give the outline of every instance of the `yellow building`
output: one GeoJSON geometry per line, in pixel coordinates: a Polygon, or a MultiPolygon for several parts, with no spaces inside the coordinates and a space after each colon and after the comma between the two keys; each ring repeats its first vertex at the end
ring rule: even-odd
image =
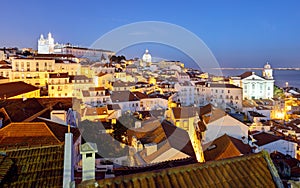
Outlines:
{"type": "Polygon", "coordinates": [[[200,127],[198,126],[199,120],[200,122],[198,111],[199,113],[199,108],[193,107],[176,107],[170,109],[166,111],[166,116],[167,120],[168,120],[177,126],[187,131],[194,149],[198,162],[204,162],[204,157],[202,148],[200,135],[199,130],[200,132],[200,127]]]}
{"type": "Polygon", "coordinates": [[[89,66],[91,65],[81,65],[80,74],[83,75],[87,76],[89,78],[93,78],[95,75],[95,71],[89,66]]]}
{"type": "Polygon", "coordinates": [[[112,89],[112,85],[111,85],[114,80],[114,75],[111,73],[100,73],[96,76],[95,77],[95,86],[98,87],[104,87],[110,89],[112,89]]]}
{"type": "Polygon", "coordinates": [[[8,83],[0,84],[0,99],[11,99],[24,98],[22,99],[29,98],[36,98],[40,97],[40,89],[36,87],[29,84],[27,84],[23,82],[10,82],[8,83]]]}
{"type": "Polygon", "coordinates": [[[79,75],[81,71],[81,64],[78,63],[74,61],[70,60],[66,60],[56,59],[55,61],[54,68],[55,72],[68,72],[69,75],[79,75]]]}
{"type": "Polygon", "coordinates": [[[0,77],[2,77],[9,78],[11,74],[12,69],[11,64],[7,61],[3,60],[1,61],[0,62],[0,77]]]}
{"type": "Polygon", "coordinates": [[[44,58],[14,58],[16,59],[12,59],[12,70],[10,78],[10,81],[13,82],[18,81],[22,81],[29,84],[41,87],[46,85],[48,78],[49,71],[50,72],[54,72],[55,68],[55,61],[54,59],[44,58]]]}
{"type": "Polygon", "coordinates": [[[94,86],[94,84],[91,79],[86,77],[87,76],[79,75],[76,76],[72,75],[68,75],[68,73],[51,73],[49,74],[48,95],[51,97],[75,97],[80,98],[82,94],[82,90],[86,90],[89,88],[94,86]]]}
{"type": "Polygon", "coordinates": [[[18,81],[24,81],[24,82],[35,86],[42,87],[47,85],[49,76],[49,73],[54,73],[52,72],[59,73],[63,73],[67,72],[70,75],[79,75],[80,71],[80,64],[74,61],[67,59],[42,58],[14,58],[16,59],[12,59],[12,68],[11,72],[10,79],[11,82],[18,81]]]}

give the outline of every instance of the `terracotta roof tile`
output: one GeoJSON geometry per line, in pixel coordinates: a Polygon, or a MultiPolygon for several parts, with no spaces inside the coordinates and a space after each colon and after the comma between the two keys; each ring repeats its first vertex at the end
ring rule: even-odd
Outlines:
{"type": "Polygon", "coordinates": [[[131,93],[133,92],[127,91],[113,91],[111,95],[111,98],[112,102],[120,102],[135,101],[139,101],[138,97],[136,97],[136,96],[131,93]]]}
{"type": "Polygon", "coordinates": [[[282,139],[284,137],[277,136],[263,132],[260,132],[260,133],[252,135],[253,137],[256,141],[257,142],[254,142],[256,145],[261,146],[265,145],[278,140],[282,139]]]}
{"type": "Polygon", "coordinates": [[[8,65],[2,65],[0,68],[1,69],[12,69],[12,66],[8,65]]]}
{"type": "Polygon", "coordinates": [[[219,88],[230,88],[243,89],[240,87],[236,86],[232,84],[226,84],[216,83],[212,83],[208,86],[210,87],[219,88]]]}
{"type": "Polygon", "coordinates": [[[12,180],[4,183],[3,187],[62,187],[63,181],[63,170],[64,148],[61,144],[60,146],[41,147],[9,150],[5,150],[7,156],[15,161],[15,166],[16,164],[18,170],[13,174],[12,180]]]}
{"type": "Polygon", "coordinates": [[[108,110],[121,110],[121,109],[120,105],[116,104],[108,104],[107,106],[108,110]]]}
{"type": "Polygon", "coordinates": [[[159,163],[151,164],[144,166],[130,167],[124,166],[114,169],[114,172],[115,176],[119,176],[133,174],[149,171],[160,170],[173,167],[180,166],[197,163],[197,160],[194,158],[187,158],[183,159],[173,160],[166,161],[159,163]]]}
{"type": "Polygon", "coordinates": [[[39,90],[40,89],[36,87],[26,83],[19,81],[21,82],[12,82],[0,84],[0,99],[9,98],[14,96],[21,95],[21,94],[37,90],[39,90]]]}
{"type": "MultiPolygon", "coordinates": [[[[65,125],[60,124],[43,118],[37,118],[33,121],[36,122],[42,122],[46,124],[51,131],[56,137],[60,142],[64,142],[65,140],[65,133],[69,132],[68,131],[68,127],[65,125]]],[[[72,127],[71,126],[70,131],[73,135],[73,141],[76,142],[76,141],[79,137],[80,136],[80,132],[78,128],[76,127],[72,127]]]]}
{"type": "Polygon", "coordinates": [[[238,76],[242,78],[240,79],[243,79],[248,77],[252,75],[253,73],[249,71],[247,72],[245,72],[242,74],[238,76]]]}
{"type": "Polygon", "coordinates": [[[212,104],[208,104],[200,108],[199,116],[201,116],[205,114],[210,113],[212,110],[213,112],[214,106],[212,104]]]}
{"type": "Polygon", "coordinates": [[[215,108],[217,109],[212,110],[210,115],[206,115],[206,114],[202,116],[203,119],[206,124],[213,122],[229,114],[226,113],[226,112],[221,109],[215,108]]]}
{"type": "Polygon", "coordinates": [[[222,136],[209,143],[204,146],[203,147],[205,160],[207,161],[216,160],[234,157],[239,156],[243,154],[250,154],[251,152],[251,147],[247,144],[243,144],[243,142],[239,140],[229,136],[225,134],[225,135],[222,136]]]}
{"type": "Polygon", "coordinates": [[[22,122],[20,123],[12,123],[1,129],[0,130],[0,145],[3,146],[8,145],[6,146],[13,145],[27,145],[31,146],[40,145],[49,145],[57,144],[55,145],[62,144],[47,126],[45,123],[41,122],[22,122]]]}
{"type": "Polygon", "coordinates": [[[176,108],[172,108],[172,109],[175,119],[179,119],[186,118],[195,117],[197,114],[199,110],[199,108],[195,107],[174,107],[176,108]]]}
{"type": "Polygon", "coordinates": [[[12,122],[21,122],[39,112],[43,110],[44,108],[44,106],[38,101],[40,100],[35,98],[31,98],[26,100],[25,101],[21,99],[16,99],[0,100],[0,107],[4,107],[4,108],[12,122]]]}
{"type": "Polygon", "coordinates": [[[68,78],[69,74],[68,76],[68,73],[49,73],[49,78],[68,78]]]}
{"type": "Polygon", "coordinates": [[[10,65],[10,63],[8,61],[2,60],[0,61],[0,65],[10,65]]]}
{"type": "Polygon", "coordinates": [[[10,178],[13,168],[14,164],[14,162],[10,158],[5,155],[0,155],[0,166],[1,164],[0,171],[0,186],[3,186],[4,183],[8,181],[10,181],[11,176],[10,178]]]}
{"type": "Polygon", "coordinates": [[[148,95],[140,92],[132,92],[132,94],[136,97],[140,99],[143,99],[148,98],[148,95]]]}
{"type": "Polygon", "coordinates": [[[105,91],[105,88],[103,87],[91,87],[90,86],[89,91],[105,91]]]}
{"type": "MultiPolygon", "coordinates": [[[[266,152],[223,160],[204,163],[200,163],[161,170],[141,173],[117,177],[98,181],[99,187],[178,187],[243,187],[282,187],[282,183],[276,170],[270,158],[266,152]]],[[[87,186],[86,184],[84,185],[79,185],[79,187],[87,186]]]]}

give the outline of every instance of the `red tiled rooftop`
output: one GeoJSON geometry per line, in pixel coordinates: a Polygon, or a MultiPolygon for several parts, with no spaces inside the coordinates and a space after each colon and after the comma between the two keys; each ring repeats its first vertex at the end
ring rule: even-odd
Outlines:
{"type": "MultiPolygon", "coordinates": [[[[152,187],[226,187],[283,187],[282,183],[276,170],[272,168],[273,164],[269,156],[266,152],[256,154],[252,154],[248,156],[238,157],[224,160],[208,162],[209,163],[200,163],[161,170],[141,173],[117,177],[98,181],[99,187],[145,187],[143,188],[152,187]]],[[[94,185],[95,181],[87,181],[82,183],[79,187],[85,187],[89,185],[94,185]]]]}
{"type": "Polygon", "coordinates": [[[0,99],[8,98],[19,95],[33,91],[38,90],[40,89],[36,87],[26,83],[19,81],[21,82],[12,82],[0,84],[0,99]]]}
{"type": "Polygon", "coordinates": [[[61,144],[61,143],[47,126],[45,123],[35,122],[36,123],[28,122],[24,122],[20,123],[11,123],[5,127],[1,129],[0,130],[0,145],[2,146],[9,145],[13,145],[26,144],[30,146],[33,145],[47,145],[52,144],[56,145],[61,144]]]}

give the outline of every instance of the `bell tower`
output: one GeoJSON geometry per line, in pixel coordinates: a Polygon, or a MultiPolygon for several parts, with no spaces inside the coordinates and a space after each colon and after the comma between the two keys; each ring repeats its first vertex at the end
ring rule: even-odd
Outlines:
{"type": "Polygon", "coordinates": [[[263,77],[268,80],[273,80],[273,69],[272,69],[270,64],[267,62],[264,66],[263,70],[262,74],[263,72],[263,77]]]}

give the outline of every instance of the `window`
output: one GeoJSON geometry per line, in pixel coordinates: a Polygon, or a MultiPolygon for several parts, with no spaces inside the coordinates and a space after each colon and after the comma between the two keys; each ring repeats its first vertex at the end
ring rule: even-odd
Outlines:
{"type": "Polygon", "coordinates": [[[54,90],[54,86],[52,86],[51,89],[54,90]]]}
{"type": "Polygon", "coordinates": [[[91,153],[87,153],[86,156],[86,158],[89,158],[93,156],[93,154],[91,153]]]}
{"type": "Polygon", "coordinates": [[[27,62],[27,71],[30,71],[30,62],[27,62]]]}
{"type": "Polygon", "coordinates": [[[230,90],[228,90],[228,93],[230,93],[230,90]]]}

